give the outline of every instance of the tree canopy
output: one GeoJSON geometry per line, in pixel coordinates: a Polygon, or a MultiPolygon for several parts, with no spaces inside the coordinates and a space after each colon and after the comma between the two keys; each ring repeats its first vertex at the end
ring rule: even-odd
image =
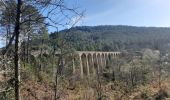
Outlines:
{"type": "MultiPolygon", "coordinates": [[[[80,50],[80,51],[84,50],[88,50],[93,51],[91,50],[102,51],[110,51],[129,50],[139,50],[143,48],[159,49],[164,50],[167,48],[169,48],[170,39],[170,28],[156,27],[145,27],[125,26],[111,26],[105,25],[107,26],[85,26],[75,27],[68,30],[63,30],[59,33],[62,34],[69,34],[64,38],[73,45],[72,46],[76,48],[76,50],[80,50]]],[[[54,37],[55,32],[50,35],[51,38],[54,37]]]]}

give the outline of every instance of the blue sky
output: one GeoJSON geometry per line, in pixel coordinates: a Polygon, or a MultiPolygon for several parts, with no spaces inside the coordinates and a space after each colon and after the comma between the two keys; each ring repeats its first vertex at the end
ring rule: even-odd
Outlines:
{"type": "MultiPolygon", "coordinates": [[[[73,5],[79,7],[83,10],[86,10],[84,18],[77,24],[77,26],[81,26],[85,25],[87,26],[106,25],[124,25],[141,26],[145,26],[166,27],[170,27],[170,0],[66,0],[68,5],[73,5]]],[[[0,47],[4,44],[0,39],[0,47]]],[[[49,31],[57,31],[50,28],[49,31]]]]}
{"type": "Polygon", "coordinates": [[[77,0],[77,5],[79,5],[82,9],[86,9],[85,18],[81,20],[83,21],[77,25],[85,25],[89,26],[100,25],[124,25],[143,26],[150,26],[165,27],[169,27],[170,25],[170,0],[77,0]]]}

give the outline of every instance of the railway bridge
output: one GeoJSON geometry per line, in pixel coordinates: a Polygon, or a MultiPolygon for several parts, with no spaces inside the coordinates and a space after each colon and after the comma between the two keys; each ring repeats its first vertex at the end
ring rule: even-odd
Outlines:
{"type": "MultiPolygon", "coordinates": [[[[102,71],[102,69],[106,67],[111,63],[112,63],[114,59],[120,56],[121,52],[111,52],[95,51],[76,51],[75,54],[76,56],[77,57],[72,59],[72,64],[73,74],[76,74],[77,72],[76,70],[77,68],[80,69],[79,72],[81,77],[88,76],[93,75],[91,74],[96,74],[98,72],[102,71]],[[74,63],[77,61],[79,62],[79,65],[78,66],[74,63]]],[[[33,57],[34,56],[37,56],[41,53],[38,51],[34,52],[32,52],[33,57]]],[[[57,54],[61,54],[58,52],[54,53],[57,54]]],[[[43,53],[47,53],[47,54],[49,53],[44,51],[43,53]]]]}
{"type": "MultiPolygon", "coordinates": [[[[81,77],[84,77],[82,76],[86,75],[90,76],[92,74],[96,74],[97,70],[98,72],[102,71],[102,69],[106,67],[111,63],[112,63],[113,60],[119,56],[120,56],[121,53],[119,52],[109,52],[93,51],[77,51],[76,53],[78,54],[79,60],[81,77]]],[[[75,73],[75,69],[74,60],[73,61],[73,73],[75,73]]]]}

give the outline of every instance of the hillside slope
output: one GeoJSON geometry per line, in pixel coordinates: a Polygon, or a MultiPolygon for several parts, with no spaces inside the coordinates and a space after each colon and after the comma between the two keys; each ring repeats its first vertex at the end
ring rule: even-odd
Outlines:
{"type": "MultiPolygon", "coordinates": [[[[108,51],[127,50],[138,50],[142,48],[162,49],[166,49],[168,45],[170,42],[170,28],[158,27],[145,27],[125,26],[112,26],[107,25],[105,26],[83,26],[71,28],[70,30],[63,30],[59,33],[65,33],[65,36],[64,36],[68,42],[72,44],[76,49],[77,50],[89,50],[108,51]]],[[[56,32],[50,35],[50,37],[54,37],[56,32]]]]}

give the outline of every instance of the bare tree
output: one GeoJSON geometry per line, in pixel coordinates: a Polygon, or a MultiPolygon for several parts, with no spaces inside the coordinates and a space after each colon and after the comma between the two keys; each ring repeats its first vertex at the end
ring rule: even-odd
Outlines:
{"type": "MultiPolygon", "coordinates": [[[[83,13],[78,13],[78,8],[70,8],[66,6],[64,0],[16,0],[18,1],[13,0],[14,3],[16,3],[16,5],[12,5],[12,7],[17,8],[13,10],[17,12],[13,14],[14,22],[14,32],[11,32],[12,36],[10,38],[7,47],[6,45],[6,50],[4,50],[3,54],[6,54],[14,40],[15,47],[14,54],[15,54],[14,58],[15,70],[15,98],[16,100],[20,100],[20,68],[21,70],[20,62],[20,58],[21,42],[22,38],[21,37],[25,35],[20,31],[25,27],[22,26],[27,25],[28,21],[31,25],[36,25],[36,23],[41,23],[42,26],[46,26],[55,28],[56,30],[58,26],[62,26],[63,27],[68,26],[71,22],[72,24],[72,18],[74,18],[78,16],[78,19],[82,17],[83,13]],[[29,18],[37,14],[37,11],[29,13],[24,14],[24,11],[28,9],[25,5],[29,5],[32,6],[37,9],[41,16],[37,16],[31,19],[29,18]],[[42,20],[47,20],[45,21],[40,21],[42,20]]],[[[5,0],[5,2],[9,2],[11,0],[5,0]]],[[[36,29],[35,32],[37,32],[36,29]]],[[[27,31],[29,31],[28,29],[27,31]]]]}

